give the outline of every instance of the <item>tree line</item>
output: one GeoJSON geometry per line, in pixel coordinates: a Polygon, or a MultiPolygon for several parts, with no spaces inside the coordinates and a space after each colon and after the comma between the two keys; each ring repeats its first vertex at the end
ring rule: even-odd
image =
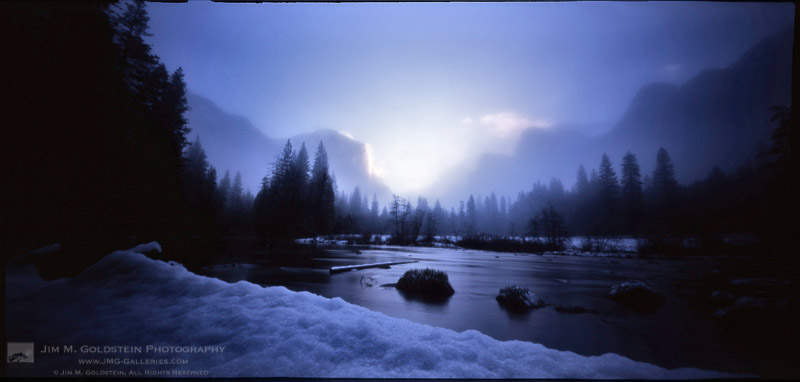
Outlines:
{"type": "MultiPolygon", "coordinates": [[[[568,235],[611,237],[623,235],[657,237],[680,235],[709,236],[728,233],[775,234],[786,230],[780,222],[787,218],[776,201],[787,200],[790,153],[786,143],[791,116],[786,109],[776,109],[775,120],[779,122],[771,148],[760,155],[756,168],[749,162],[730,175],[715,167],[707,177],[688,185],[682,185],[677,181],[673,161],[667,150],[661,147],[656,154],[656,167],[644,174],[635,155],[629,151],[622,157],[618,173],[607,154],[602,155],[598,167],[587,172],[583,164],[577,169],[575,185],[569,190],[555,177],[547,185],[537,180],[530,191],[518,193],[515,200],[492,193],[484,197],[472,195],[448,211],[436,200],[431,207],[426,197],[418,196],[416,204],[395,194],[388,205],[381,208],[374,194],[371,200],[356,187],[351,194],[337,190],[335,178],[330,171],[324,145],[320,141],[311,166],[305,144],[295,151],[289,140],[262,183],[261,188],[254,199],[249,193],[242,198],[240,181],[234,182],[233,201],[237,212],[227,211],[228,216],[237,216],[238,232],[252,232],[268,242],[290,241],[296,238],[340,234],[358,235],[362,242],[375,242],[377,235],[388,235],[390,243],[402,245],[431,244],[437,237],[479,247],[481,240],[532,236],[540,239],[538,249],[558,249],[568,235]]],[[[194,154],[187,157],[187,163],[204,163],[204,154],[194,154]]],[[[227,175],[217,187],[224,194],[229,193],[227,175]]],[[[187,152],[202,151],[198,140],[187,152]]],[[[205,164],[208,169],[206,175],[213,179],[213,168],[205,164]]]]}
{"type": "Polygon", "coordinates": [[[125,244],[157,239],[175,254],[213,254],[220,235],[252,235],[272,243],[339,233],[363,236],[367,242],[376,234],[390,235],[392,243],[405,244],[428,242],[441,235],[461,237],[497,236],[620,235],[704,234],[750,232],[787,239],[791,225],[792,185],[791,136],[792,116],[789,108],[775,108],[773,120],[778,124],[770,148],[732,174],[716,169],[705,178],[687,186],[677,183],[669,152],[659,149],[656,168],[644,175],[633,153],[624,155],[618,173],[608,156],[603,154],[597,169],[578,168],[575,186],[568,191],[557,178],[546,184],[537,181],[529,191],[520,192],[514,200],[506,195],[471,196],[448,210],[420,195],[415,202],[396,196],[384,207],[356,187],[350,194],[338,189],[321,141],[311,159],[304,144],[296,151],[290,141],[267,172],[256,195],[242,189],[241,176],[227,171],[221,178],[208,162],[200,142],[188,143],[186,85],[181,67],[170,72],[146,43],[148,16],[143,1],[111,4],[103,3],[17,2],[4,6],[2,25],[13,38],[4,48],[14,54],[12,77],[7,80],[9,129],[3,129],[10,166],[2,186],[3,252],[10,256],[56,242],[61,243],[66,260],[56,266],[76,268],[125,244]]]}
{"type": "Polygon", "coordinates": [[[1,187],[3,217],[2,241],[3,253],[12,256],[47,244],[60,243],[64,254],[59,267],[80,269],[80,265],[130,243],[156,239],[168,246],[177,238],[200,232],[211,232],[211,219],[193,209],[184,192],[184,154],[188,129],[185,113],[188,109],[184,76],[181,67],[170,72],[145,41],[149,19],[143,1],[120,3],[94,2],[15,2],[3,4],[2,24],[9,39],[3,49],[15,58],[8,61],[11,74],[4,85],[9,96],[3,139],[7,142],[8,172],[1,187]]]}

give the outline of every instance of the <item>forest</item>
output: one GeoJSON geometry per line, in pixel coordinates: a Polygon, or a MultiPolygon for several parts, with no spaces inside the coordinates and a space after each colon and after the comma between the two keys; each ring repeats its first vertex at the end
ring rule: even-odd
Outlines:
{"type": "MultiPolygon", "coordinates": [[[[256,236],[260,248],[292,245],[294,239],[340,234],[359,235],[361,242],[373,242],[377,235],[392,235],[388,242],[404,245],[427,245],[436,239],[460,241],[463,246],[501,248],[510,237],[530,237],[545,240],[532,247],[511,245],[510,250],[557,250],[567,236],[607,237],[624,236],[648,237],[654,251],[686,254],[688,237],[695,247],[721,249],[719,235],[756,234],[760,244],[779,252],[790,240],[791,128],[791,109],[781,105],[772,109],[775,128],[770,147],[744,162],[734,174],[715,169],[706,178],[687,185],[678,184],[669,152],[660,149],[655,169],[640,169],[636,156],[628,152],[616,166],[605,154],[596,169],[578,168],[573,189],[566,189],[558,178],[545,183],[532,179],[532,188],[514,195],[470,195],[464,190],[464,202],[449,208],[419,195],[415,203],[398,195],[384,207],[356,187],[350,194],[338,188],[329,168],[325,147],[320,141],[311,158],[305,144],[296,150],[289,141],[278,158],[265,158],[263,182],[255,194],[242,188],[240,176],[227,169],[223,176],[208,162],[199,139],[188,143],[186,87],[181,67],[170,73],[145,41],[149,19],[143,2],[121,4],[85,3],[64,5],[56,3],[16,3],[4,12],[5,24],[24,31],[26,38],[15,40],[8,49],[17,52],[15,76],[9,80],[11,129],[5,129],[6,141],[13,143],[6,154],[15,161],[3,186],[4,253],[24,252],[53,242],[60,242],[74,273],[122,243],[158,240],[187,262],[205,261],[219,249],[225,236],[256,236]]],[[[52,268],[62,273],[66,267],[53,264],[52,268]]]]}
{"type": "MultiPolygon", "coordinates": [[[[344,24],[338,17],[315,18],[312,4],[260,4],[256,27],[273,27],[315,41],[299,48],[291,44],[289,61],[237,74],[262,90],[241,89],[242,94],[271,93],[254,101],[259,113],[288,115],[285,132],[222,109],[243,102],[238,88],[220,86],[212,95],[221,107],[207,99],[204,123],[190,124],[192,94],[207,81],[229,86],[240,79],[226,75],[247,59],[204,50],[211,67],[228,60],[225,69],[210,74],[197,69],[191,55],[168,56],[171,49],[195,49],[194,40],[226,46],[229,40],[206,41],[192,35],[192,43],[150,40],[150,16],[170,27],[191,20],[215,32],[232,16],[239,21],[258,13],[231,5],[192,3],[172,9],[139,1],[3,3],[0,21],[6,38],[5,176],[0,185],[0,251],[4,294],[3,332],[8,341],[0,375],[53,377],[69,370],[74,376],[208,376],[213,377],[611,378],[791,378],[797,376],[796,169],[792,159],[793,114],[762,68],[785,68],[776,42],[757,45],[732,70],[712,69],[688,81],[689,87],[645,86],[616,134],[601,139],[568,132],[568,125],[535,125],[533,114],[500,113],[517,125],[484,124],[481,99],[459,107],[455,127],[475,134],[478,143],[492,134],[507,134],[501,141],[524,149],[509,155],[481,152],[471,170],[466,156],[440,184],[472,185],[409,188],[426,192],[406,192],[398,184],[414,184],[414,176],[373,183],[372,138],[356,139],[338,126],[351,106],[381,115],[409,96],[372,99],[364,88],[341,104],[324,95],[346,93],[356,77],[389,93],[417,86],[406,78],[385,76],[382,69],[363,77],[359,61],[339,49],[353,48],[355,53],[374,54],[374,46],[404,45],[403,39],[361,41],[360,30],[388,31],[386,26],[344,24]],[[106,355],[53,350],[153,346],[173,349],[225,348],[225,351],[154,355],[159,364],[105,363],[106,355]],[[284,110],[279,103],[287,83],[268,83],[269,75],[296,80],[314,91],[299,92],[284,110]],[[364,45],[330,46],[320,36],[338,28],[364,45]],[[307,57],[347,57],[338,76],[307,57]],[[750,125],[764,137],[721,151],[750,125]],[[304,113],[332,121],[322,135],[303,131],[314,123],[304,113]],[[727,88],[760,90],[752,98],[721,95],[727,88]],[[240,159],[268,152],[226,142],[269,147],[269,154],[256,161],[240,159]],[[749,156],[740,155],[772,133],[769,141],[749,156]],[[219,162],[218,153],[250,152],[219,162]],[[718,146],[686,154],[709,141],[718,146]],[[716,105],[713,119],[699,109],[716,105]],[[712,158],[726,158],[707,174],[712,158]],[[697,121],[710,121],[708,130],[695,129],[697,121]],[[715,140],[715,132],[725,132],[725,140],[715,140]]],[[[448,6],[461,7],[466,21],[474,4],[409,4],[402,17],[371,4],[324,4],[356,20],[368,15],[438,30],[454,12],[422,20],[448,6]]],[[[642,4],[655,20],[695,20],[697,14],[722,14],[712,4],[642,4]]],[[[436,142],[432,129],[411,131],[373,125],[365,113],[351,119],[413,147],[425,141],[456,146],[457,139],[436,142]]],[[[551,5],[540,4],[479,4],[526,28],[551,5]]],[[[501,74],[505,97],[536,103],[514,91],[518,77],[504,72],[501,59],[471,68],[480,73],[501,74]]],[[[472,27],[486,21],[481,13],[465,24],[479,33],[461,42],[467,52],[488,36],[513,37],[472,27]]],[[[394,157],[421,163],[397,168],[424,170],[432,161],[423,149],[394,157]]],[[[242,53],[253,46],[271,46],[274,37],[267,33],[232,49],[242,53]]],[[[602,12],[582,12],[595,24],[621,29],[602,12]]],[[[546,45],[535,39],[519,39],[520,52],[546,45]]],[[[743,47],[767,35],[753,33],[737,42],[743,47]]],[[[453,62],[427,74],[447,78],[453,62]]],[[[525,77],[542,76],[525,65],[514,64],[525,77]]],[[[424,108],[448,108],[420,96],[424,108]]],[[[429,46],[408,46],[428,59],[429,46]]],[[[631,31],[643,24],[628,14],[631,31]]],[[[441,99],[459,98],[451,87],[441,99]]],[[[396,59],[389,49],[382,64],[396,59]]],[[[588,110],[578,103],[559,107],[588,110]]],[[[427,87],[430,77],[413,77],[427,87]]],[[[603,72],[598,63],[585,72],[603,72]]]]}
{"type": "MultiPolygon", "coordinates": [[[[607,155],[602,156],[598,170],[592,169],[589,176],[583,166],[578,169],[575,187],[566,191],[561,181],[553,178],[548,185],[537,181],[529,192],[520,192],[514,200],[493,194],[485,197],[471,195],[456,208],[444,209],[438,200],[431,206],[425,197],[419,195],[415,205],[396,194],[388,206],[381,207],[374,195],[371,201],[356,188],[349,194],[336,190],[335,181],[329,173],[324,145],[320,141],[311,168],[305,146],[294,152],[289,141],[270,174],[265,176],[258,196],[242,195],[240,180],[231,188],[228,173],[218,185],[196,186],[194,190],[209,190],[200,200],[217,200],[216,207],[208,209],[227,222],[223,224],[225,232],[241,234],[256,233],[264,239],[313,237],[336,234],[358,235],[361,243],[380,243],[381,239],[373,235],[390,235],[389,243],[405,245],[430,245],[435,239],[456,240],[461,246],[497,249],[509,244],[508,237],[531,236],[538,246],[512,245],[510,249],[516,251],[562,250],[564,240],[571,235],[597,238],[589,244],[602,245],[607,238],[619,236],[647,237],[649,245],[639,250],[676,254],[704,251],[737,250],[725,247],[720,236],[743,233],[758,235],[762,242],[778,246],[788,243],[788,216],[779,201],[788,199],[790,116],[786,108],[776,108],[774,120],[780,125],[774,131],[772,148],[756,157],[757,166],[748,161],[732,174],[725,174],[716,167],[706,178],[687,185],[678,184],[670,154],[662,148],[657,152],[657,167],[643,177],[635,155],[629,152],[625,154],[618,176],[607,155]]],[[[216,170],[206,162],[200,144],[197,140],[188,151],[187,166],[203,174],[200,178],[213,180],[216,170]]],[[[587,248],[594,252],[613,248],[587,248]]]]}

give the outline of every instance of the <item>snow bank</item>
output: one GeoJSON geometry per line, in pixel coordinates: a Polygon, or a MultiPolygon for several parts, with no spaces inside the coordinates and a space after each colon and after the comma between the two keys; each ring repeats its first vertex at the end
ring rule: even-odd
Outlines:
{"type": "MultiPolygon", "coordinates": [[[[179,354],[190,361],[184,365],[103,365],[94,367],[105,370],[207,370],[212,377],[392,377],[497,378],[710,378],[731,376],[725,374],[688,368],[668,370],[613,354],[589,357],[549,349],[539,344],[517,341],[500,342],[473,330],[460,333],[390,317],[346,302],[339,298],[329,299],[305,292],[293,292],[281,287],[264,288],[247,282],[229,283],[193,274],[178,264],[169,264],[132,251],[117,251],[107,256],[76,278],[45,282],[38,278],[33,267],[10,268],[7,283],[7,340],[54,344],[132,346],[225,346],[222,352],[179,354]]],[[[27,376],[50,376],[53,369],[77,368],[77,358],[86,358],[86,353],[44,357],[37,353],[35,368],[14,371],[27,376]]],[[[155,250],[150,245],[137,250],[155,250]]]]}
{"type": "Polygon", "coordinates": [[[130,252],[135,252],[144,254],[154,252],[162,253],[162,248],[158,242],[150,242],[148,243],[139,245],[135,247],[128,250],[130,252]]]}

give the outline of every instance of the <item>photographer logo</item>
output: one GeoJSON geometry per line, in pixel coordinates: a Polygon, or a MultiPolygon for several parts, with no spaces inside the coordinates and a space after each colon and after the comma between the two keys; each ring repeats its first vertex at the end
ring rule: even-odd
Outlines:
{"type": "Polygon", "coordinates": [[[34,363],[34,343],[22,342],[7,342],[7,363],[34,363]]]}

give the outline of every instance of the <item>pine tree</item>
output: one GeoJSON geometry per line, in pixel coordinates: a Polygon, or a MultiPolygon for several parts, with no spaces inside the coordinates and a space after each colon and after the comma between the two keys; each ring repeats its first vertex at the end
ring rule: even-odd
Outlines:
{"type": "Polygon", "coordinates": [[[470,195],[466,205],[466,226],[465,228],[467,237],[472,237],[476,234],[477,222],[478,222],[477,209],[474,196],[470,195]]]}
{"type": "Polygon", "coordinates": [[[329,234],[335,220],[335,206],[334,181],[329,173],[328,160],[327,153],[322,142],[320,142],[314,157],[314,161],[308,186],[309,208],[309,213],[311,228],[315,236],[329,234]]]}
{"type": "Polygon", "coordinates": [[[299,151],[296,156],[295,161],[295,171],[296,181],[299,186],[304,187],[308,183],[309,177],[309,157],[304,143],[302,143],[299,151]]]}
{"type": "Polygon", "coordinates": [[[225,211],[228,207],[230,199],[231,182],[230,175],[227,169],[224,175],[218,186],[218,203],[225,211]]]}
{"type": "Polygon", "coordinates": [[[457,235],[464,235],[467,230],[467,221],[466,208],[463,200],[459,202],[459,208],[457,218],[457,226],[456,231],[458,231],[457,235]]]}
{"type": "Polygon", "coordinates": [[[270,229],[269,224],[270,223],[269,218],[270,209],[269,202],[270,193],[269,186],[269,176],[264,176],[260,185],[260,188],[254,199],[253,206],[253,213],[252,222],[257,234],[263,238],[268,236],[267,233],[270,229]]]}
{"type": "Polygon", "coordinates": [[[203,192],[208,199],[211,208],[213,204],[217,197],[216,195],[218,191],[217,192],[216,183],[217,175],[216,170],[213,166],[209,165],[206,172],[206,176],[204,184],[204,188],[203,192]]]}
{"type": "Polygon", "coordinates": [[[354,219],[360,216],[362,212],[362,199],[360,189],[357,185],[353,192],[350,196],[349,203],[349,213],[354,219]]]}
{"type": "Polygon", "coordinates": [[[619,192],[619,185],[616,174],[607,155],[603,154],[601,161],[598,177],[600,196],[602,202],[615,203],[617,197],[619,192]]]}
{"type": "Polygon", "coordinates": [[[658,150],[657,156],[656,167],[653,172],[652,179],[654,197],[658,205],[666,205],[674,202],[678,192],[679,188],[675,175],[674,166],[668,153],[663,147],[658,150]]]}
{"type": "Polygon", "coordinates": [[[628,231],[631,232],[636,232],[643,213],[643,198],[642,183],[640,169],[635,155],[628,151],[623,158],[622,168],[621,173],[622,177],[621,181],[622,185],[622,200],[628,231]]]}
{"type": "Polygon", "coordinates": [[[295,183],[295,160],[290,139],[277,159],[272,171],[272,175],[269,181],[269,185],[261,215],[255,218],[260,222],[259,235],[265,239],[278,239],[278,243],[292,237],[295,227],[294,205],[292,207],[293,194],[293,183],[295,183]]]}
{"type": "Polygon", "coordinates": [[[240,172],[237,171],[231,188],[229,193],[230,199],[229,205],[232,212],[237,215],[241,214],[244,209],[244,202],[243,187],[240,172]]]}
{"type": "Polygon", "coordinates": [[[115,41],[119,47],[118,64],[126,85],[132,90],[134,101],[140,104],[144,104],[148,101],[146,96],[148,77],[155,71],[158,64],[157,58],[152,54],[150,45],[145,42],[145,37],[152,36],[147,32],[149,19],[144,2],[140,0],[125,3],[125,9],[111,14],[116,30],[115,41]]]}
{"type": "Polygon", "coordinates": [[[674,166],[668,153],[664,148],[660,148],[657,155],[656,167],[653,172],[651,180],[652,184],[650,192],[650,203],[652,225],[651,229],[661,233],[675,233],[681,224],[679,223],[678,200],[680,191],[678,183],[675,177],[674,166]]]}
{"type": "MultiPolygon", "coordinates": [[[[505,225],[508,219],[508,207],[507,205],[505,196],[501,196],[500,203],[500,223],[504,225],[505,225]]],[[[501,231],[505,231],[503,230],[506,229],[501,227],[501,231]]],[[[500,232],[503,233],[504,235],[504,232],[500,232]]]]}
{"type": "Polygon", "coordinates": [[[373,217],[377,217],[379,214],[379,203],[378,203],[376,194],[373,194],[373,197],[371,205],[371,213],[373,217]]]}
{"type": "Polygon", "coordinates": [[[188,144],[186,136],[190,131],[188,125],[188,121],[185,116],[185,112],[190,109],[186,95],[186,85],[182,68],[178,66],[178,69],[171,75],[165,96],[163,100],[164,116],[164,124],[169,135],[170,149],[173,152],[181,152],[188,144]]]}
{"type": "Polygon", "coordinates": [[[187,149],[185,155],[185,165],[183,177],[184,183],[184,193],[189,204],[195,208],[199,208],[205,200],[205,195],[204,191],[207,178],[207,173],[209,166],[205,152],[202,147],[199,135],[192,144],[187,149]]]}
{"type": "Polygon", "coordinates": [[[294,153],[293,153],[291,141],[287,139],[287,142],[274,167],[270,182],[272,190],[277,193],[280,198],[285,200],[291,186],[294,169],[294,153]]]}
{"type": "Polygon", "coordinates": [[[597,182],[597,198],[595,202],[598,213],[595,215],[597,219],[594,223],[593,232],[605,235],[616,234],[618,227],[618,216],[617,212],[619,200],[619,185],[616,174],[607,155],[604,153],[602,157],[597,182]]]}
{"type": "Polygon", "coordinates": [[[575,186],[575,191],[578,195],[583,196],[587,195],[589,188],[589,180],[583,165],[581,164],[577,172],[577,178],[575,186]]]}
{"type": "Polygon", "coordinates": [[[430,217],[427,223],[427,229],[428,233],[431,237],[440,233],[442,224],[444,224],[446,219],[444,210],[441,206],[440,200],[436,200],[434,204],[433,210],[431,212],[430,217]]]}
{"type": "MultiPolygon", "coordinates": [[[[381,229],[379,222],[379,205],[376,194],[373,194],[371,206],[369,210],[368,223],[368,227],[371,232],[379,232],[381,229]]],[[[366,194],[365,196],[365,202],[366,200],[366,194]]]]}

